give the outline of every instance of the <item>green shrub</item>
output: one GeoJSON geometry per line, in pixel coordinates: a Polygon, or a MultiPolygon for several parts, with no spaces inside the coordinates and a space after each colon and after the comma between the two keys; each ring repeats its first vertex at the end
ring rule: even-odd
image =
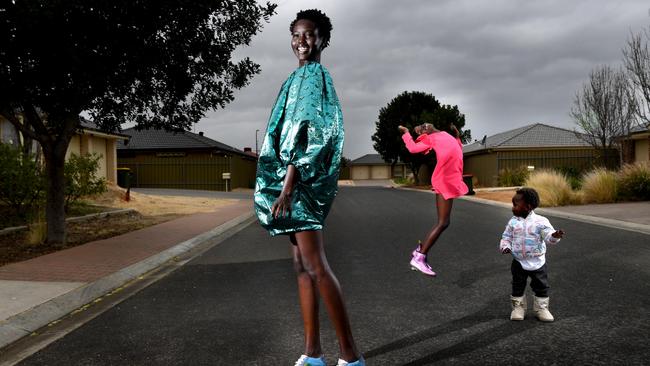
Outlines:
{"type": "Polygon", "coordinates": [[[13,209],[18,216],[25,218],[39,199],[43,199],[44,185],[44,180],[40,169],[33,156],[25,155],[14,146],[0,143],[0,200],[13,209]]]}
{"type": "Polygon", "coordinates": [[[395,184],[401,185],[405,185],[412,184],[413,182],[413,180],[407,177],[397,177],[392,179],[395,184]]]}
{"type": "Polygon", "coordinates": [[[627,200],[650,200],[650,164],[647,162],[637,162],[639,163],[625,165],[620,169],[618,176],[618,185],[620,197],[627,200]]]}
{"type": "Polygon", "coordinates": [[[70,157],[65,163],[64,172],[66,184],[65,189],[65,206],[67,211],[70,205],[79,201],[79,199],[85,196],[93,196],[98,195],[107,191],[106,181],[104,178],[100,178],[96,175],[99,165],[100,156],[94,153],[80,156],[72,153],[70,157]]]}
{"type": "Polygon", "coordinates": [[[604,168],[597,168],[585,174],[582,179],[582,190],[585,203],[611,203],[616,201],[618,189],[617,188],[617,174],[604,168]]]}
{"type": "Polygon", "coordinates": [[[522,186],[530,174],[526,166],[520,166],[522,167],[512,169],[510,168],[505,168],[500,170],[497,178],[498,186],[505,187],[522,186]]]}
{"type": "Polygon", "coordinates": [[[539,193],[540,199],[540,206],[560,206],[568,204],[572,202],[572,189],[565,175],[553,170],[540,170],[532,173],[524,183],[524,185],[535,189],[539,193]]]}

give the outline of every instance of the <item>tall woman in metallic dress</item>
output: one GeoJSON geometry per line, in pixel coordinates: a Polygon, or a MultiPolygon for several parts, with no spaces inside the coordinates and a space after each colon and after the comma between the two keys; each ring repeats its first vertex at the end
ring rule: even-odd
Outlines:
{"type": "Polygon", "coordinates": [[[323,225],[337,191],[337,184],[344,137],[342,113],[329,72],[319,63],[321,51],[328,45],[332,26],[328,17],[316,9],[298,12],[296,19],[290,25],[292,49],[298,60],[299,67],[291,73],[282,86],[269,120],[265,138],[259,156],[254,198],[256,213],[261,224],[271,235],[286,234],[293,245],[293,262],[297,273],[300,305],[303,319],[305,338],[305,351],[294,365],[325,365],[320,342],[319,321],[319,297],[323,298],[327,311],[336,331],[340,349],[339,365],[365,365],[357,349],[352,334],[339,283],[329,267],[324,250],[322,231],[323,225]]]}

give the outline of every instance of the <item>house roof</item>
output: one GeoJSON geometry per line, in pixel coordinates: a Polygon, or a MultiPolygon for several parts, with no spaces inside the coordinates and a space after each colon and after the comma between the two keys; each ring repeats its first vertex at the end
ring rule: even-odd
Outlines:
{"type": "MultiPolygon", "coordinates": [[[[380,154],[366,154],[350,162],[349,165],[383,165],[390,164],[390,162],[387,162],[381,158],[380,154]]],[[[397,163],[399,164],[403,163],[401,161],[397,163]]]]}
{"type": "Polygon", "coordinates": [[[650,126],[648,125],[636,125],[630,129],[630,134],[647,132],[650,130],[650,126]]]}
{"type": "Polygon", "coordinates": [[[491,149],[515,148],[580,147],[590,147],[589,143],[579,138],[576,132],[561,128],[540,123],[536,123],[497,134],[487,137],[484,144],[478,141],[463,147],[463,153],[468,153],[491,149]]]}
{"type": "Polygon", "coordinates": [[[110,132],[106,130],[101,128],[93,121],[80,117],[80,125],[83,130],[95,131],[100,133],[112,135],[117,137],[121,137],[125,139],[129,137],[129,136],[122,133],[120,133],[116,131],[110,132]]]}
{"type": "Polygon", "coordinates": [[[124,129],[123,133],[131,137],[126,144],[120,140],[117,147],[118,150],[146,150],[187,149],[215,149],[227,152],[250,156],[243,151],[217,141],[202,135],[193,133],[188,131],[178,132],[170,132],[163,130],[141,130],[139,131],[134,128],[124,129]]]}

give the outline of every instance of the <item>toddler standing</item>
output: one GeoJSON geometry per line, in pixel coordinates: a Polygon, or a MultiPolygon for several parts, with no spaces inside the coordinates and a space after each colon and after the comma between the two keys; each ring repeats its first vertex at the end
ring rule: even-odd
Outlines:
{"type": "Polygon", "coordinates": [[[511,301],[512,305],[511,320],[524,320],[527,303],[526,305],[525,289],[528,277],[532,278],[530,285],[535,294],[534,301],[534,313],[539,320],[547,322],[555,321],[549,310],[548,281],[545,253],[547,244],[557,244],[564,234],[563,230],[555,230],[547,218],[536,214],[533,210],[539,206],[539,195],[533,188],[520,188],[512,199],[513,206],[512,211],[514,215],[507,224],[500,243],[500,250],[502,254],[511,253],[513,257],[511,268],[512,276],[512,290],[511,301]]]}

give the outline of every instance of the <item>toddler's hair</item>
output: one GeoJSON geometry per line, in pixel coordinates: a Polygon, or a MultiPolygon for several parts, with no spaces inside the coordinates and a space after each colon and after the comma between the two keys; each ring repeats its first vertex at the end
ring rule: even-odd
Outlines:
{"type": "Polygon", "coordinates": [[[292,21],[289,28],[290,32],[293,32],[294,25],[298,20],[305,19],[314,22],[315,26],[319,30],[319,34],[322,38],[322,46],[321,50],[325,49],[329,44],[332,29],[333,29],[331,22],[329,18],[326,14],[317,9],[310,9],[306,10],[302,10],[297,13],[296,19],[292,21]]]}
{"type": "Polygon", "coordinates": [[[520,194],[525,202],[530,205],[531,205],[532,209],[534,209],[538,207],[540,202],[539,196],[536,190],[532,188],[528,187],[524,187],[517,190],[515,194],[520,194]]]}

